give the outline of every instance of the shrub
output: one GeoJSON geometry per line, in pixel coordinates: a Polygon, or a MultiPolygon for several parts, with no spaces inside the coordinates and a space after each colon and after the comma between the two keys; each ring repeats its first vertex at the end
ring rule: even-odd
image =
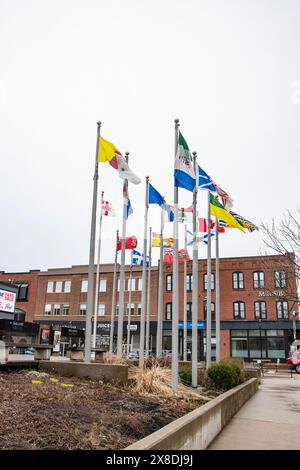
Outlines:
{"type": "Polygon", "coordinates": [[[231,361],[219,361],[221,362],[211,365],[208,370],[207,374],[213,385],[216,389],[225,391],[236,386],[240,384],[244,381],[244,375],[242,371],[239,366],[235,363],[231,361]]]}
{"type": "Polygon", "coordinates": [[[182,383],[187,386],[191,386],[192,382],[192,369],[189,367],[184,367],[179,370],[179,376],[182,383]]]}

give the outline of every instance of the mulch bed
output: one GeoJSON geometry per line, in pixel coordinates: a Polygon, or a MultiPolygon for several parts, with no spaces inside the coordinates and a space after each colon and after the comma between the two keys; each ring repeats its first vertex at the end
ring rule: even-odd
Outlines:
{"type": "Polygon", "coordinates": [[[77,449],[121,449],[146,436],[181,416],[201,405],[200,401],[139,395],[128,387],[123,387],[111,384],[61,376],[52,374],[40,375],[33,371],[24,370],[17,372],[0,372],[0,450],[25,449],[62,449],[66,450],[77,449]],[[33,384],[31,380],[43,382],[39,384],[33,384]],[[50,378],[58,379],[58,382],[51,382],[50,378]],[[69,383],[74,386],[62,386],[69,383]]]}

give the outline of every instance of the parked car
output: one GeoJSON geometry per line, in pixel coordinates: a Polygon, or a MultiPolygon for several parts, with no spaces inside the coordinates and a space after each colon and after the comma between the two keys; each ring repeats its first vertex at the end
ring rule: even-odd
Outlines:
{"type": "Polygon", "coordinates": [[[287,362],[291,367],[294,367],[295,371],[300,374],[300,351],[296,351],[295,353],[294,351],[290,357],[288,357],[287,362]]]}
{"type": "Polygon", "coordinates": [[[35,351],[35,349],[31,347],[28,348],[24,350],[24,354],[29,355],[34,355],[35,351]]]}
{"type": "Polygon", "coordinates": [[[137,351],[131,351],[132,352],[129,352],[127,357],[129,358],[127,359],[138,359],[139,357],[139,352],[137,351]]]}

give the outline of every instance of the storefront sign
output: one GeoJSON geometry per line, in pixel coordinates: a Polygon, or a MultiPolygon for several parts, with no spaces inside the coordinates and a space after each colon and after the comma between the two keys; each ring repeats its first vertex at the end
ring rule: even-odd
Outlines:
{"type": "Polygon", "coordinates": [[[13,313],[15,309],[16,297],[16,293],[11,292],[0,289],[0,311],[8,312],[9,313],[13,313]]]}
{"type": "Polygon", "coordinates": [[[53,338],[53,352],[59,352],[60,350],[60,349],[61,331],[54,331],[53,338]]]}
{"type": "MultiPolygon", "coordinates": [[[[205,329],[205,323],[203,322],[197,322],[197,329],[205,329]]],[[[179,323],[179,329],[184,329],[184,323],[185,322],[181,321],[179,323]]],[[[187,322],[187,329],[192,329],[192,322],[188,321],[190,322],[187,322]]]]}
{"type": "Polygon", "coordinates": [[[283,297],[285,296],[285,292],[282,290],[275,291],[271,291],[267,290],[268,291],[259,291],[258,293],[259,297],[270,297],[272,296],[283,297]]]}
{"type": "MultiPolygon", "coordinates": [[[[130,331],[137,331],[138,327],[137,325],[131,324],[130,325],[130,331]]],[[[128,329],[128,324],[127,326],[127,331],[128,329]]]]}

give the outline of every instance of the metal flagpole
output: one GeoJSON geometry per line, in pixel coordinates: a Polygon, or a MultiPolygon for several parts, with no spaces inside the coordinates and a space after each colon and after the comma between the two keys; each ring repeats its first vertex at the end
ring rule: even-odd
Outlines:
{"type": "MultiPolygon", "coordinates": [[[[183,334],[183,360],[187,362],[187,287],[186,283],[187,277],[187,262],[186,257],[185,255],[184,262],[184,281],[183,286],[184,290],[183,295],[183,319],[184,323],[183,334]]],[[[186,223],[184,227],[185,233],[185,241],[184,245],[185,253],[187,252],[187,227],[186,223]]]]}
{"type": "Polygon", "coordinates": [[[139,364],[140,368],[143,368],[144,364],[145,334],[145,328],[146,306],[146,296],[147,288],[146,284],[147,276],[147,269],[146,265],[147,253],[147,236],[148,218],[149,196],[149,178],[147,175],[146,179],[145,200],[144,230],[143,253],[142,285],[142,295],[141,304],[142,302],[140,325],[140,341],[139,360],[139,364]]]}
{"type": "Polygon", "coordinates": [[[215,266],[216,272],[216,362],[220,362],[220,347],[221,343],[220,332],[220,289],[219,278],[220,280],[219,271],[219,221],[220,220],[216,219],[215,233],[216,247],[216,262],[215,266]]]}
{"type": "Polygon", "coordinates": [[[198,251],[197,228],[197,206],[198,184],[199,178],[198,174],[197,153],[193,151],[193,161],[195,174],[196,178],[195,187],[193,195],[193,282],[192,305],[192,386],[197,388],[198,384],[198,327],[197,329],[198,323],[198,251]]]}
{"type": "Polygon", "coordinates": [[[163,307],[163,244],[164,222],[164,213],[162,208],[161,210],[161,219],[160,242],[160,250],[159,271],[158,294],[158,310],[157,333],[157,342],[156,349],[157,357],[162,357],[162,329],[163,307]]]}
{"type": "Polygon", "coordinates": [[[102,210],[104,191],[102,191],[101,196],[101,210],[100,215],[99,230],[98,249],[97,264],[96,281],[95,296],[94,313],[93,344],[93,348],[97,347],[96,346],[96,342],[97,322],[98,307],[99,287],[99,279],[100,263],[101,243],[102,225],[102,221],[103,217],[102,210]]]}
{"type": "Polygon", "coordinates": [[[113,283],[112,301],[111,314],[111,323],[110,336],[110,340],[109,355],[111,356],[113,352],[114,329],[114,318],[115,314],[116,296],[116,291],[117,271],[117,262],[118,252],[117,247],[119,236],[119,232],[117,229],[116,233],[116,237],[115,258],[114,264],[113,283]]]}
{"type": "Polygon", "coordinates": [[[209,189],[207,193],[208,197],[208,201],[207,224],[208,239],[207,244],[207,308],[206,329],[206,367],[209,368],[211,364],[211,224],[210,220],[211,216],[210,209],[210,192],[209,189]]]}
{"type": "Polygon", "coordinates": [[[131,250],[131,263],[130,267],[129,290],[129,294],[128,305],[129,307],[128,312],[127,331],[127,356],[128,356],[130,344],[130,334],[131,314],[131,308],[132,288],[132,278],[133,258],[133,250],[131,250]]]}
{"type": "Polygon", "coordinates": [[[146,352],[146,357],[149,357],[149,347],[150,327],[150,318],[151,298],[151,259],[152,253],[151,248],[152,242],[151,244],[152,233],[152,229],[150,226],[149,233],[149,256],[148,277],[147,298],[147,306],[146,327],[146,348],[145,346],[146,352]]]}
{"type": "MultiPolygon", "coordinates": [[[[127,205],[123,202],[123,214],[122,227],[121,250],[121,256],[120,279],[120,286],[119,303],[118,322],[117,345],[117,357],[122,358],[123,334],[124,305],[125,278],[125,260],[126,252],[125,254],[126,233],[127,211],[127,205]]],[[[127,193],[128,184],[128,180],[125,178],[123,186],[123,199],[125,193],[127,193]]],[[[128,163],[130,153],[126,152],[126,162],[128,163]]]]}
{"type": "Polygon", "coordinates": [[[100,120],[97,124],[97,131],[96,152],[95,159],[94,182],[93,191],[92,214],[91,221],[90,244],[89,262],[88,279],[87,307],[85,329],[85,362],[90,362],[91,356],[91,342],[92,320],[93,311],[94,291],[94,282],[95,260],[95,243],[96,221],[97,202],[98,182],[98,155],[99,151],[100,133],[101,123],[100,120]]]}
{"type": "MultiPolygon", "coordinates": [[[[173,261],[173,279],[172,302],[172,306],[173,310],[172,315],[172,387],[174,391],[178,391],[178,340],[179,300],[178,263],[178,187],[174,185],[174,212],[173,235],[174,240],[173,261]]],[[[175,119],[175,159],[177,154],[178,141],[179,119],[175,119]]]]}

